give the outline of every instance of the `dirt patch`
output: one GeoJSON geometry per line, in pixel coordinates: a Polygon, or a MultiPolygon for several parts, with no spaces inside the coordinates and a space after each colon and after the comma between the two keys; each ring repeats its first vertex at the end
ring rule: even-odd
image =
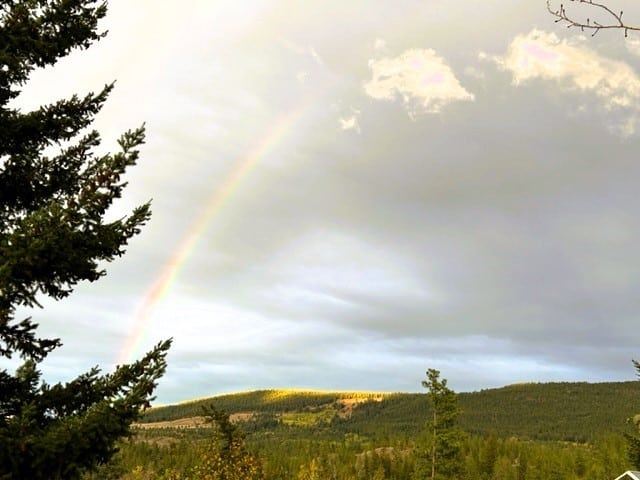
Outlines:
{"type": "MultiPolygon", "coordinates": [[[[144,423],[133,423],[132,428],[149,429],[162,429],[166,428],[183,429],[210,427],[211,425],[204,416],[197,416],[167,421],[144,423]]],[[[250,420],[255,416],[255,412],[238,412],[240,413],[231,414],[229,417],[232,422],[245,422],[250,420]]]]}
{"type": "Polygon", "coordinates": [[[168,421],[144,423],[136,423],[132,424],[133,428],[150,429],[175,428],[199,428],[209,426],[206,422],[206,418],[202,416],[195,417],[192,417],[168,421]]]}
{"type": "Polygon", "coordinates": [[[230,415],[230,420],[233,422],[245,422],[250,420],[254,418],[255,414],[255,412],[238,412],[240,413],[235,413],[230,415]]]}

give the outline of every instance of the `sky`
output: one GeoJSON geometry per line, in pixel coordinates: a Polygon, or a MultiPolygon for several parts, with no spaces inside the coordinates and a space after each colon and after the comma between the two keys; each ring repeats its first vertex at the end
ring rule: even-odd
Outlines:
{"type": "MultiPolygon", "coordinates": [[[[103,151],[113,151],[120,133],[145,123],[148,137],[137,166],[128,173],[126,193],[109,214],[116,219],[152,198],[153,218],[99,282],[79,285],[71,297],[59,302],[43,299],[43,309],[30,312],[43,334],[61,337],[64,344],[41,365],[47,381],[68,381],[97,364],[107,373],[120,363],[133,361],[162,339],[173,337],[167,370],[156,391],[160,405],[221,393],[270,388],[420,392],[427,368],[437,368],[455,391],[471,391],[521,382],[634,380],[633,358],[640,358],[640,204],[637,200],[640,171],[640,35],[612,30],[592,36],[554,22],[543,0],[314,1],[112,0],[102,26],[110,34],[87,51],[75,52],[51,68],[34,72],[16,104],[26,110],[72,95],[96,90],[116,79],[116,87],[94,124],[103,137],[103,151]]],[[[640,24],[640,6],[634,1],[618,2],[630,23],[640,24]]]]}

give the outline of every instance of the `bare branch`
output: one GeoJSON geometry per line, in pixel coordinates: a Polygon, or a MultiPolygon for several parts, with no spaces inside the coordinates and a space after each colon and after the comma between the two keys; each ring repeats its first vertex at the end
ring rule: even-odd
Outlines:
{"type": "Polygon", "coordinates": [[[550,0],[547,0],[547,9],[552,15],[556,17],[556,23],[562,22],[566,24],[567,28],[576,27],[583,31],[588,30],[592,32],[592,36],[596,35],[600,30],[607,29],[623,29],[626,38],[629,31],[640,31],[640,26],[636,26],[627,24],[623,21],[623,11],[616,13],[610,7],[603,3],[598,3],[591,0],[568,0],[580,4],[585,4],[597,12],[603,13],[610,19],[610,23],[600,23],[597,21],[592,21],[588,16],[584,22],[568,14],[562,2],[559,9],[555,9],[551,7],[550,0]]]}

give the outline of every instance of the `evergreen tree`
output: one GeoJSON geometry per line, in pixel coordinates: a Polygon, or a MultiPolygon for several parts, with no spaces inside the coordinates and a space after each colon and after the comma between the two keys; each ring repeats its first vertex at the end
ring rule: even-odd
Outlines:
{"type": "Polygon", "coordinates": [[[211,404],[204,412],[209,422],[213,424],[215,433],[212,441],[207,443],[203,450],[201,463],[193,468],[192,475],[193,480],[264,480],[264,474],[259,459],[247,451],[244,445],[244,434],[238,426],[232,423],[228,414],[217,409],[211,404]]]}
{"type": "Polygon", "coordinates": [[[109,459],[115,451],[115,441],[128,433],[129,425],[150,402],[156,383],[166,369],[165,356],[171,342],[161,342],[140,361],[118,367],[112,374],[102,375],[97,367],[65,384],[49,385],[42,381],[38,366],[50,352],[62,344],[58,338],[38,338],[36,323],[30,318],[17,318],[17,308],[39,307],[38,294],[58,300],[69,295],[81,280],[95,281],[105,274],[101,264],[122,255],[128,241],[150,217],[150,205],[144,204],[122,219],[108,222],[104,219],[107,210],[127,184],[121,180],[125,171],[136,163],[139,146],[144,142],[144,127],[124,133],[119,141],[118,153],[98,156],[92,152],[100,143],[100,134],[88,128],[113,88],[113,84],[105,86],[99,93],[62,100],[25,113],[11,105],[35,68],[52,65],[75,49],[86,49],[105,34],[98,32],[98,22],[106,13],[106,3],[92,0],[5,0],[0,3],[0,357],[20,356],[24,362],[13,375],[6,370],[0,371],[0,479],[71,479],[109,459]]]}
{"type": "MultiPolygon", "coordinates": [[[[628,455],[628,459],[634,468],[640,468],[640,436],[637,434],[640,433],[640,414],[638,414],[627,420],[635,425],[636,430],[636,434],[632,435],[625,433],[625,437],[627,441],[628,455]]],[[[638,376],[640,376],[640,362],[633,360],[633,364],[636,370],[638,376]]]]}
{"type": "Polygon", "coordinates": [[[495,466],[498,456],[498,440],[495,434],[492,432],[485,443],[485,448],[482,453],[481,462],[481,470],[485,478],[492,478],[495,466]]]}
{"type": "Polygon", "coordinates": [[[426,436],[426,446],[422,450],[414,476],[414,478],[448,479],[453,478],[460,472],[462,465],[461,450],[464,434],[455,424],[461,411],[458,406],[456,393],[448,388],[446,379],[439,380],[440,372],[434,369],[428,369],[426,373],[428,379],[422,382],[422,386],[427,388],[430,408],[430,419],[427,423],[426,436]]]}

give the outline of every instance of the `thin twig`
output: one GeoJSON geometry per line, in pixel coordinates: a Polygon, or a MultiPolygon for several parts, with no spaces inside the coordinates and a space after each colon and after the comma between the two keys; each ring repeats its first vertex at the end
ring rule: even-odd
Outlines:
{"type": "Polygon", "coordinates": [[[636,26],[627,24],[622,20],[623,10],[618,14],[605,4],[595,2],[592,0],[569,0],[569,1],[587,5],[605,12],[607,16],[612,18],[611,23],[603,24],[596,21],[591,21],[588,16],[585,21],[580,21],[573,17],[568,15],[563,4],[560,4],[560,9],[553,9],[550,4],[550,0],[547,0],[547,9],[552,15],[556,17],[556,23],[563,22],[567,23],[567,28],[576,27],[583,31],[588,30],[592,31],[592,36],[596,35],[600,30],[607,29],[623,29],[626,38],[629,31],[640,31],[640,26],[636,26]]]}

